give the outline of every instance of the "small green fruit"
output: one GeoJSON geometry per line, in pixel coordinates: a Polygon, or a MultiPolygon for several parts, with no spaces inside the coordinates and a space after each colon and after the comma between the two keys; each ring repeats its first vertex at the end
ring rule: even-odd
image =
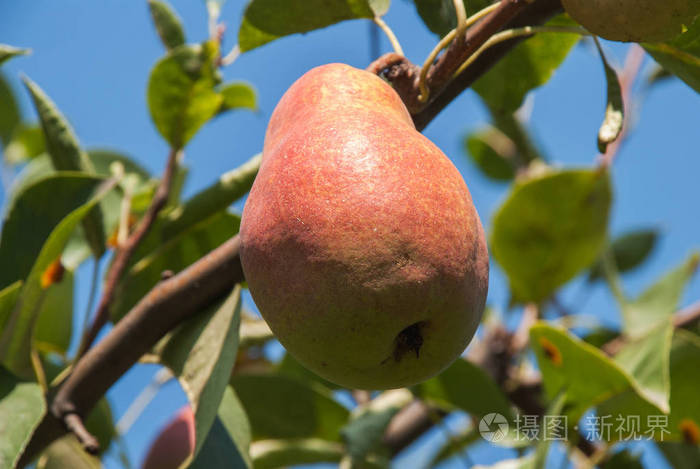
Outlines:
{"type": "Polygon", "coordinates": [[[261,167],[244,208],[241,226],[241,261],[253,299],[279,341],[304,365],[328,380],[352,389],[386,389],[412,385],[439,373],[461,354],[475,332],[485,304],[488,280],[488,256],[483,229],[464,180],[448,158],[416,129],[400,97],[388,84],[373,74],[341,64],[330,64],[310,70],[285,93],[272,115],[266,134],[261,167]]]}
{"type": "Polygon", "coordinates": [[[681,33],[683,25],[689,26],[700,13],[700,0],[562,0],[563,7],[569,15],[591,32],[601,37],[609,40],[629,42],[659,42],[671,39],[681,33]]]}

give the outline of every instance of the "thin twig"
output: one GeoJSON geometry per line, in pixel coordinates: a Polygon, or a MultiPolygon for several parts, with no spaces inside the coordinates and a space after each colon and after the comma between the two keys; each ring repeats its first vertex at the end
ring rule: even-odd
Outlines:
{"type": "Polygon", "coordinates": [[[381,17],[375,16],[373,19],[374,23],[384,32],[391,44],[396,54],[403,56],[404,54],[403,50],[398,39],[394,33],[391,29],[381,17]]]}
{"type": "Polygon", "coordinates": [[[159,213],[168,201],[174,173],[175,173],[181,153],[176,150],[171,150],[161,182],[148,209],[136,228],[123,245],[118,247],[111,266],[107,274],[103,293],[94,316],[93,322],[83,338],[76,359],[82,357],[92,344],[99,332],[109,319],[109,308],[113,300],[119,282],[129,264],[130,260],[140,243],[150,230],[159,213]]]}
{"type": "Polygon", "coordinates": [[[525,27],[509,29],[493,35],[463,63],[459,67],[455,73],[454,77],[458,76],[466,70],[471,65],[487,50],[495,45],[521,37],[528,37],[538,33],[555,33],[576,34],[584,36],[592,34],[583,28],[578,27],[560,26],[525,26],[525,27]]]}
{"type": "Polygon", "coordinates": [[[64,416],[64,422],[68,431],[74,434],[85,450],[90,454],[97,454],[99,450],[99,442],[86,428],[81,417],[78,414],[70,413],[64,416]]]}
{"type": "MultiPolygon", "coordinates": [[[[418,84],[420,94],[418,98],[421,102],[427,102],[429,95],[429,90],[426,84],[427,76],[430,69],[433,65],[439,53],[452,42],[455,38],[463,35],[466,29],[488,15],[499,7],[499,3],[495,3],[479,11],[464,21],[463,29],[457,28],[453,29],[442,38],[437,45],[429,54],[422,66],[418,84]]],[[[456,0],[457,2],[462,3],[462,0],[456,0]]]]}

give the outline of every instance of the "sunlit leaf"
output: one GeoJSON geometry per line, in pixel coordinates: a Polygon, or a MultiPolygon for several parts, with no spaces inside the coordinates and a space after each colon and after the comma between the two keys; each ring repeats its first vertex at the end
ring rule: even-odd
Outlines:
{"type": "Polygon", "coordinates": [[[543,379],[546,394],[552,399],[565,388],[567,396],[567,414],[571,422],[578,421],[586,410],[616,395],[631,395],[640,396],[639,387],[632,377],[611,359],[606,356],[598,349],[580,340],[565,330],[541,322],[533,326],[530,333],[531,342],[543,379]]]}
{"type": "Polygon", "coordinates": [[[213,89],[219,80],[215,62],[218,55],[218,46],[211,41],[200,45],[184,45],[174,48],[163,58],[156,63],[149,78],[147,95],[151,117],[158,131],[173,148],[180,149],[193,137],[200,127],[213,117],[222,106],[223,96],[213,89]]]}
{"type": "Polygon", "coordinates": [[[346,20],[358,18],[372,18],[376,15],[373,6],[381,15],[388,7],[388,0],[251,0],[246,8],[238,35],[239,46],[243,52],[253,49],[281,37],[297,33],[302,33],[325,27],[346,20]]]}
{"type": "MultiPolygon", "coordinates": [[[[94,168],[86,153],[82,149],[72,128],[64,116],[52,101],[39,86],[28,78],[24,76],[23,81],[30,94],[39,117],[44,134],[46,148],[55,169],[59,171],[78,171],[93,174],[94,168]]],[[[95,257],[99,259],[105,250],[105,236],[100,207],[95,207],[92,212],[88,214],[82,222],[86,238],[95,257]]]]}
{"type": "Polygon", "coordinates": [[[185,43],[185,37],[182,22],[173,9],[165,0],[148,0],[149,9],[156,29],[161,40],[167,49],[172,49],[185,43]]]}
{"type": "Polygon", "coordinates": [[[223,101],[222,106],[219,112],[221,112],[243,108],[255,111],[257,110],[257,99],[255,91],[249,84],[241,82],[226,83],[220,87],[219,91],[223,97],[223,101]]]}
{"type": "Polygon", "coordinates": [[[542,301],[596,260],[605,242],[608,218],[611,202],[611,187],[607,172],[596,170],[552,170],[516,183],[510,195],[494,215],[491,237],[491,249],[494,257],[507,273],[514,296],[521,301],[542,301]]]}
{"type": "Polygon", "coordinates": [[[700,254],[694,252],[681,264],[663,276],[634,300],[625,300],[621,306],[623,315],[624,331],[628,336],[639,337],[662,322],[667,321],[677,309],[683,293],[688,282],[696,271],[700,260],[700,254]]]}
{"type": "Polygon", "coordinates": [[[5,44],[0,44],[0,64],[8,60],[13,57],[29,54],[31,51],[28,49],[23,48],[19,48],[5,44]]]}
{"type": "Polygon", "coordinates": [[[15,129],[4,151],[5,160],[10,164],[15,165],[23,163],[36,157],[45,152],[45,145],[43,133],[40,127],[19,124],[15,129]]]}

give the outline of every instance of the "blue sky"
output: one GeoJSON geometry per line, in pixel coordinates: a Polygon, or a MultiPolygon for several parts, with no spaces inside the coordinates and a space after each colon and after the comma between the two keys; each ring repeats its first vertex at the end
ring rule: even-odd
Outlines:
{"type": "MultiPolygon", "coordinates": [[[[151,24],[145,1],[36,0],[32,2],[0,2],[0,42],[34,49],[31,56],[12,60],[2,68],[20,95],[25,115],[36,118],[19,84],[18,73],[23,72],[42,86],[68,117],[85,147],[111,147],[132,156],[155,174],[161,173],[168,149],[151,124],[145,100],[145,88],[151,66],[164,52],[151,24]]],[[[634,228],[653,226],[663,229],[662,240],[643,268],[625,277],[625,287],[634,294],[700,246],[700,198],[698,194],[700,97],[681,82],[673,80],[660,84],[645,95],[636,127],[614,164],[615,197],[611,220],[612,235],[634,228]]],[[[205,126],[186,148],[186,163],[191,170],[185,193],[190,195],[215,180],[219,174],[238,166],[262,148],[265,125],[277,101],[293,81],[315,65],[340,61],[362,68],[370,62],[367,20],[346,22],[317,32],[285,38],[243,55],[223,72],[226,81],[245,79],[258,89],[260,113],[232,112],[205,126]]],[[[605,86],[601,62],[590,48],[579,45],[547,86],[534,93],[531,124],[538,142],[555,164],[581,166],[593,164],[596,156],[595,137],[604,110],[605,86]]],[[[464,135],[486,123],[486,112],[471,90],[454,101],[424,132],[453,160],[464,176],[487,229],[491,215],[505,195],[508,186],[487,181],[468,160],[461,145],[464,135]]],[[[140,461],[155,432],[185,400],[176,383],[168,384],[143,414],[125,440],[133,461],[140,461]]],[[[410,1],[395,0],[386,19],[399,38],[409,59],[420,64],[438,40],[421,23],[410,1]]],[[[116,415],[120,415],[157,369],[152,366],[137,366],[108,393],[116,415]]],[[[207,37],[204,1],[172,1],[184,21],[189,42],[197,42],[207,37]]],[[[606,290],[596,287],[582,311],[610,324],[619,323],[619,314],[606,290]]],[[[229,27],[223,48],[233,47],[244,2],[231,0],[224,7],[221,18],[229,27]]],[[[506,284],[497,266],[492,269],[489,303],[501,309],[507,301],[506,284]]],[[[82,320],[90,267],[79,273],[77,325],[82,320]]],[[[487,463],[500,454],[485,446],[471,456],[478,463],[487,463]]],[[[624,60],[625,45],[605,43],[614,64],[624,60]]],[[[685,304],[700,298],[700,282],[696,277],[686,292],[685,304]]],[[[564,304],[576,300],[580,285],[574,281],[562,294],[564,304]]],[[[120,467],[115,458],[107,458],[107,467],[120,467]]],[[[389,51],[389,43],[382,37],[381,52],[389,51]]]]}

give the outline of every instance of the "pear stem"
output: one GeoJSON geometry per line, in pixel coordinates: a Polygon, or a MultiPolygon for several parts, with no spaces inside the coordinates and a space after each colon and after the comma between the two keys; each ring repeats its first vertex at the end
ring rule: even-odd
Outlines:
{"type": "Polygon", "coordinates": [[[456,13],[457,24],[456,28],[457,36],[461,36],[466,30],[468,26],[467,23],[467,15],[466,10],[464,4],[464,0],[453,0],[454,5],[456,13]]]}
{"type": "MultiPolygon", "coordinates": [[[[421,69],[418,86],[420,93],[418,100],[423,103],[427,101],[429,96],[429,90],[426,83],[428,73],[439,53],[444,49],[457,37],[462,37],[467,29],[481,19],[489,14],[500,6],[500,2],[491,5],[481,10],[468,18],[465,18],[463,24],[459,24],[459,14],[458,17],[458,26],[445,35],[430,53],[424,62],[421,69]]],[[[464,6],[461,0],[455,0],[455,9],[459,3],[464,11],[464,6]]]]}
{"type": "Polygon", "coordinates": [[[519,37],[533,35],[537,33],[554,33],[577,34],[583,36],[589,36],[592,34],[583,28],[564,26],[527,26],[523,27],[510,29],[498,33],[492,36],[464,62],[460,66],[453,75],[453,79],[457,77],[473,63],[478,59],[481,54],[490,48],[500,43],[519,37]]]}
{"type": "Polygon", "coordinates": [[[404,56],[404,53],[399,41],[395,34],[382,18],[375,16],[373,19],[374,23],[385,33],[393,48],[395,52],[399,55],[404,56]]]}

